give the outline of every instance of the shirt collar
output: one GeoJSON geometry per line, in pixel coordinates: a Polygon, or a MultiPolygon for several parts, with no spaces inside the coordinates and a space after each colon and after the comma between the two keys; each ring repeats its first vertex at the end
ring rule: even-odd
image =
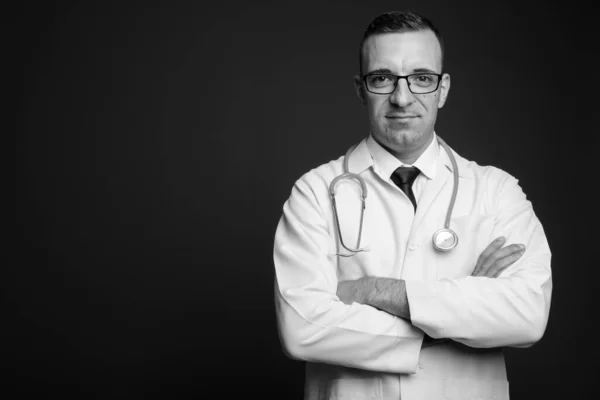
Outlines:
{"type": "MultiPolygon", "coordinates": [[[[370,134],[366,139],[361,141],[352,151],[351,156],[348,161],[349,167],[349,171],[358,174],[373,166],[374,170],[381,176],[388,179],[395,170],[403,164],[378,143],[377,143],[370,134]]],[[[423,154],[417,159],[413,165],[419,168],[428,179],[434,179],[436,175],[436,166],[438,157],[451,173],[453,169],[450,159],[445,151],[440,151],[440,145],[434,132],[434,138],[423,154]]],[[[457,162],[459,169],[459,176],[465,178],[472,178],[472,172],[469,167],[468,162],[451,149],[457,162]]]]}
{"type": "MultiPolygon", "coordinates": [[[[387,180],[397,168],[401,166],[410,166],[403,163],[381,146],[370,134],[366,141],[366,145],[373,159],[374,171],[387,180]]],[[[429,179],[434,179],[436,172],[436,162],[439,152],[439,147],[435,134],[432,142],[412,165],[416,167],[429,179]]]]}

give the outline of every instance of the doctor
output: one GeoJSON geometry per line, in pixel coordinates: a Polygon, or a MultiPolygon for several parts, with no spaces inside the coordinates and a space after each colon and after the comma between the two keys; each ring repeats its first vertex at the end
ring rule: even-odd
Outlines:
{"type": "Polygon", "coordinates": [[[388,12],[375,18],[365,32],[360,47],[360,73],[355,79],[356,91],[367,112],[371,133],[347,155],[309,171],[295,183],[277,228],[274,245],[275,301],[280,335],[284,351],[292,358],[306,361],[305,399],[509,399],[509,392],[502,346],[527,347],[540,340],[546,328],[551,298],[551,255],[542,226],[516,179],[500,169],[470,162],[442,145],[434,130],[438,110],[446,102],[450,88],[450,76],[443,72],[443,47],[440,33],[427,18],[408,12],[388,12]],[[458,188],[449,228],[458,236],[458,244],[448,252],[434,248],[431,236],[444,226],[454,187],[458,188]],[[367,189],[364,212],[361,219],[360,187],[349,179],[338,184],[335,211],[328,188],[333,180],[344,172],[345,157],[349,171],[361,177],[367,189]],[[415,173],[404,190],[400,187],[401,167],[414,167],[415,173]],[[341,241],[360,247],[364,251],[350,252],[341,245],[341,241]]]}

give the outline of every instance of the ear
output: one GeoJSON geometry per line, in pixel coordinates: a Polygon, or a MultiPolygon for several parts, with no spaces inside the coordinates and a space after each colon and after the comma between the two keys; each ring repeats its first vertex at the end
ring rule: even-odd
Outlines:
{"type": "Polygon", "coordinates": [[[438,108],[442,108],[445,103],[447,99],[448,95],[450,89],[451,79],[449,74],[445,74],[442,76],[442,80],[440,83],[440,96],[438,102],[438,108]]]}
{"type": "Polygon", "coordinates": [[[363,82],[360,77],[361,76],[355,75],[354,78],[354,82],[356,93],[359,98],[362,105],[366,107],[366,100],[363,82]]]}

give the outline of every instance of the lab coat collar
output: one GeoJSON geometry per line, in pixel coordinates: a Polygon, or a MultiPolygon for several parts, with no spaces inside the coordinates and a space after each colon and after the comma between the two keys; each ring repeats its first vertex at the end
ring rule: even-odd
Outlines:
{"type": "Polygon", "coordinates": [[[373,160],[370,152],[367,146],[368,137],[357,144],[356,148],[352,152],[348,161],[349,171],[344,172],[350,172],[360,174],[371,167],[373,164],[373,160]]]}
{"type": "MultiPolygon", "coordinates": [[[[448,145],[454,156],[458,167],[459,177],[467,179],[474,179],[473,170],[469,167],[470,162],[458,154],[454,150],[450,145],[448,145]]],[[[453,173],[453,166],[450,159],[448,155],[440,145],[441,151],[439,152],[440,158],[445,166],[449,172],[453,173]]]]}
{"type": "MultiPolygon", "coordinates": [[[[378,143],[377,143],[371,135],[364,139],[353,149],[348,163],[350,172],[360,174],[371,167],[376,168],[376,171],[380,176],[388,178],[394,170],[403,164],[378,143]]],[[[428,148],[413,165],[418,167],[428,179],[434,179],[436,175],[436,168],[437,160],[441,160],[449,172],[453,172],[453,167],[449,157],[441,147],[437,139],[437,135],[434,134],[434,139],[428,148]]],[[[459,175],[461,178],[472,179],[473,175],[472,171],[469,167],[469,162],[459,155],[451,148],[459,168],[459,175]]]]}

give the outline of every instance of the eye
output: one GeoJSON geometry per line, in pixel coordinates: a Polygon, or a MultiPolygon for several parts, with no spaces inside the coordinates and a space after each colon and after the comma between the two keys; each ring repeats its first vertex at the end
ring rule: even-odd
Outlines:
{"type": "Polygon", "coordinates": [[[383,74],[378,74],[376,75],[369,75],[367,79],[369,86],[378,87],[386,86],[392,84],[393,84],[393,80],[391,76],[383,74]]]}
{"type": "Polygon", "coordinates": [[[425,83],[429,83],[433,81],[433,79],[431,75],[419,75],[416,77],[419,82],[425,83]]]}
{"type": "Polygon", "coordinates": [[[409,79],[411,84],[413,84],[420,87],[428,87],[433,86],[437,83],[438,79],[438,75],[428,74],[414,74],[416,75],[411,75],[409,79]]]}
{"type": "Polygon", "coordinates": [[[384,75],[375,75],[377,76],[373,76],[373,81],[376,82],[384,82],[389,80],[389,77],[388,77],[384,75]]]}

